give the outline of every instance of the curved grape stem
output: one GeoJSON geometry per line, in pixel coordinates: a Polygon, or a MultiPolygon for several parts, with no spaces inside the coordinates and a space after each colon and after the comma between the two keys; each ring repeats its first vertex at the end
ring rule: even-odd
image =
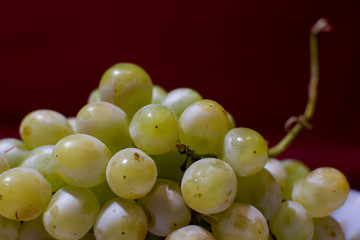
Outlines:
{"type": "MultiPolygon", "coordinates": [[[[297,117],[293,117],[289,119],[291,123],[297,122],[288,132],[283,139],[282,139],[274,146],[269,149],[269,157],[275,157],[279,155],[286,150],[303,128],[312,128],[309,122],[312,117],[314,113],[318,90],[319,74],[318,48],[317,37],[319,33],[331,31],[331,27],[327,20],[323,18],[321,18],[313,25],[310,31],[310,80],[308,90],[308,101],[305,110],[303,114],[297,117]]],[[[286,126],[291,124],[287,122],[286,126]]]]}

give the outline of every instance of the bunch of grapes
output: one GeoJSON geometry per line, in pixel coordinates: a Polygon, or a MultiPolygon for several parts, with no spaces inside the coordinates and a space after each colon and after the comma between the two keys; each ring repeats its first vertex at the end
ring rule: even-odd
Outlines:
{"type": "Polygon", "coordinates": [[[0,239],[58,239],[62,240],[89,239],[105,240],[114,239],[142,240],[146,239],[187,240],[288,239],[300,240],[325,239],[329,234],[335,239],[345,239],[340,225],[329,215],[345,203],[349,190],[349,185],[344,175],[334,168],[322,167],[311,171],[306,165],[295,159],[278,160],[271,155],[266,140],[255,130],[243,127],[236,127],[232,115],[215,101],[202,98],[201,94],[191,88],[178,88],[168,92],[154,83],[144,69],[132,63],[119,63],[105,71],[98,86],[89,96],[88,103],[79,110],[76,117],[67,117],[56,111],[43,109],[34,111],[24,117],[19,128],[21,140],[8,138],[0,140],[0,239]]]}

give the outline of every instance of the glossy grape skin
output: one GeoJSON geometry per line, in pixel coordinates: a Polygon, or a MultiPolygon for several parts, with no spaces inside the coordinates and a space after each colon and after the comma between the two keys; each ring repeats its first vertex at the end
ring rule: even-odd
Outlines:
{"type": "Polygon", "coordinates": [[[30,149],[27,147],[23,141],[18,139],[12,138],[5,138],[0,140],[0,154],[4,154],[3,155],[6,159],[8,163],[10,168],[16,167],[22,161],[24,157],[30,153],[30,149]]]}
{"type": "Polygon", "coordinates": [[[188,147],[196,153],[201,155],[206,154],[211,154],[216,156],[220,153],[224,137],[230,128],[230,124],[226,112],[222,106],[216,102],[211,100],[203,99],[195,102],[185,109],[179,118],[180,128],[180,142],[188,147]]]}
{"type": "Polygon", "coordinates": [[[173,90],[167,93],[167,94],[161,103],[163,105],[168,107],[174,111],[176,113],[177,117],[180,117],[183,111],[191,104],[197,101],[202,99],[202,97],[198,92],[193,89],[189,88],[177,88],[173,90]]]}
{"type": "Polygon", "coordinates": [[[94,225],[94,233],[97,240],[108,240],[112,239],[131,240],[141,240],[145,239],[148,224],[146,216],[144,211],[139,204],[134,201],[120,198],[115,198],[108,201],[102,208],[100,212],[97,217],[96,221],[94,225]]]}
{"type": "Polygon", "coordinates": [[[310,172],[310,168],[302,162],[298,160],[294,159],[283,159],[281,162],[285,169],[287,173],[288,178],[287,185],[284,189],[283,194],[284,199],[289,200],[293,199],[292,198],[292,192],[294,184],[297,180],[306,175],[310,172]]]}
{"type": "Polygon", "coordinates": [[[199,160],[194,163],[186,170],[181,183],[181,189],[183,197],[186,203],[194,210],[204,214],[211,214],[220,212],[226,209],[234,202],[236,194],[237,188],[236,176],[232,168],[224,161],[214,158],[205,158],[199,160]]]}
{"type": "Polygon", "coordinates": [[[19,230],[20,230],[21,222],[8,219],[0,215],[0,239],[5,240],[18,240],[19,230]]]}
{"type": "Polygon", "coordinates": [[[254,130],[247,128],[234,128],[228,131],[224,139],[222,151],[219,158],[225,161],[231,165],[235,171],[238,176],[249,176],[254,174],[260,171],[265,165],[268,159],[268,148],[267,144],[265,140],[259,133],[254,130]]]}
{"type": "Polygon", "coordinates": [[[47,208],[43,214],[43,223],[46,230],[51,236],[57,239],[77,240],[84,236],[93,226],[97,215],[100,209],[99,203],[94,193],[87,188],[79,187],[69,185],[62,188],[54,194],[47,208]]]}
{"type": "Polygon", "coordinates": [[[129,120],[125,112],[116,106],[110,103],[99,101],[101,102],[96,102],[87,104],[81,108],[76,117],[76,125],[77,133],[81,133],[90,135],[95,137],[104,143],[108,147],[110,151],[114,154],[120,150],[126,148],[134,146],[129,134],[129,120]]]}
{"type": "Polygon", "coordinates": [[[211,225],[214,235],[217,240],[239,240],[237,239],[246,240],[268,240],[269,236],[269,230],[267,222],[263,215],[254,207],[246,203],[238,203],[234,202],[229,208],[224,211],[214,215],[216,220],[211,225]]]}
{"type": "Polygon", "coordinates": [[[94,89],[90,92],[90,93],[88,97],[88,101],[86,102],[91,103],[92,103],[96,102],[101,101],[100,98],[99,90],[100,89],[96,88],[94,89]]]}
{"type": "Polygon", "coordinates": [[[157,170],[155,162],[145,153],[139,149],[133,148],[128,148],[120,151],[113,156],[109,162],[106,169],[106,178],[109,185],[113,192],[119,196],[126,199],[135,199],[140,198],[146,195],[151,190],[154,185],[156,181],[157,175],[157,170]]]}
{"type": "Polygon", "coordinates": [[[294,186],[292,193],[292,199],[302,204],[309,212],[312,217],[323,217],[328,215],[343,205],[349,193],[350,187],[346,177],[337,169],[329,167],[320,167],[312,171],[297,181],[294,186]]]}
{"type": "Polygon", "coordinates": [[[42,218],[42,214],[40,216],[32,220],[23,222],[21,225],[19,233],[19,239],[17,240],[55,240],[46,230],[43,224],[42,218]]]}
{"type": "Polygon", "coordinates": [[[20,135],[22,139],[29,149],[33,149],[40,146],[45,145],[54,145],[60,140],[64,137],[74,133],[74,131],[72,127],[65,116],[55,111],[51,110],[41,109],[32,112],[26,115],[22,120],[20,124],[20,135]]]}
{"type": "Polygon", "coordinates": [[[230,112],[226,111],[227,116],[229,120],[230,126],[229,128],[230,130],[236,127],[236,123],[234,118],[232,114],[230,112]]]}
{"type": "Polygon", "coordinates": [[[162,87],[158,85],[153,85],[152,99],[151,104],[161,104],[161,103],[166,96],[167,95],[167,91],[162,87]]]}
{"type": "Polygon", "coordinates": [[[45,209],[52,195],[51,185],[46,180],[37,170],[31,168],[19,167],[10,169],[0,175],[0,214],[11,220],[26,221],[31,220],[39,216],[45,209]]]}
{"type": "Polygon", "coordinates": [[[340,225],[331,215],[325,217],[319,218],[313,218],[314,226],[314,234],[312,240],[346,240],[343,230],[340,225]]]}
{"type": "Polygon", "coordinates": [[[159,104],[149,104],[140,109],[133,117],[130,123],[129,129],[130,135],[137,148],[141,149],[148,154],[156,155],[165,153],[169,151],[175,146],[177,141],[179,137],[179,124],[178,119],[174,112],[167,107],[159,104]]]}
{"type": "Polygon", "coordinates": [[[289,177],[285,168],[281,161],[275,158],[269,158],[265,166],[265,170],[266,168],[275,178],[279,184],[281,189],[282,199],[286,199],[285,195],[289,188],[292,188],[288,185],[292,184],[289,181],[289,177]]]}
{"type": "Polygon", "coordinates": [[[150,77],[142,67],[131,63],[118,63],[106,70],[101,79],[99,85],[99,90],[100,100],[103,101],[109,102],[121,108],[129,117],[131,119],[134,114],[142,107],[151,103],[152,97],[153,85],[150,77]]]}
{"type": "Polygon", "coordinates": [[[197,225],[190,225],[183,227],[176,230],[171,233],[167,236],[165,240],[211,240],[215,240],[215,238],[209,231],[204,228],[197,225]]]}
{"type": "Polygon", "coordinates": [[[75,186],[88,187],[92,187],[102,183],[105,179],[105,175],[106,167],[112,155],[110,151],[106,146],[106,145],[96,138],[85,134],[76,134],[65,137],[56,144],[51,156],[54,172],[65,182],[75,186]]]}

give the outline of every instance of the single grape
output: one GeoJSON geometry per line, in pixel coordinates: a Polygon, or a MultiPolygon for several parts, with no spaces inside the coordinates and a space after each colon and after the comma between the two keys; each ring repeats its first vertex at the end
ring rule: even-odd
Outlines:
{"type": "Polygon", "coordinates": [[[21,140],[13,138],[5,138],[0,140],[0,154],[3,154],[8,163],[10,168],[16,167],[23,159],[26,155],[30,153],[30,149],[28,149],[24,142],[21,140]]]}
{"type": "Polygon", "coordinates": [[[62,114],[52,110],[47,110],[37,110],[30,113],[25,116],[22,120],[20,126],[20,135],[22,139],[29,149],[33,149],[40,146],[45,145],[54,145],[65,136],[75,133],[73,129],[66,117],[62,115],[62,114]]]}
{"type": "Polygon", "coordinates": [[[194,210],[204,214],[211,214],[223,211],[233,203],[235,199],[237,188],[237,182],[235,172],[230,166],[230,165],[223,161],[215,158],[206,158],[198,160],[194,163],[186,170],[181,183],[181,189],[183,197],[186,203],[194,210]]]}
{"type": "Polygon", "coordinates": [[[130,137],[129,132],[129,121],[127,116],[125,112],[116,106],[110,103],[104,102],[96,102],[84,105],[77,114],[76,119],[76,126],[77,132],[90,135],[95,137],[104,143],[108,147],[110,151],[114,154],[120,150],[126,148],[134,146],[130,137]]]}
{"type": "Polygon", "coordinates": [[[215,238],[209,231],[202,227],[195,225],[190,225],[183,227],[176,230],[172,232],[167,236],[165,240],[211,240],[215,240],[215,238]]]}
{"type": "Polygon", "coordinates": [[[134,114],[142,107],[151,103],[152,97],[153,85],[150,77],[144,69],[134,64],[128,63],[118,63],[106,70],[101,79],[99,85],[99,92],[100,100],[112,103],[122,109],[129,117],[131,119],[134,114]]]}
{"type": "Polygon", "coordinates": [[[178,119],[174,112],[165,106],[158,104],[149,104],[140,109],[133,117],[130,123],[129,129],[130,135],[137,148],[141,149],[148,154],[156,155],[165,153],[171,150],[176,144],[178,140],[179,136],[179,124],[178,119]]]}
{"type": "Polygon", "coordinates": [[[51,156],[54,148],[54,145],[45,145],[36,148],[31,151],[24,159],[19,165],[21,167],[26,167],[35,169],[39,171],[47,181],[51,184],[52,190],[52,192],[55,192],[62,187],[66,185],[66,183],[62,180],[59,177],[54,171],[53,169],[53,165],[51,160],[51,156]]]}
{"type": "Polygon", "coordinates": [[[152,99],[151,103],[154,104],[161,104],[161,103],[166,96],[167,94],[166,90],[162,87],[158,85],[153,85],[152,99]]]}
{"type": "Polygon", "coordinates": [[[32,220],[23,222],[21,225],[19,233],[19,239],[17,240],[55,240],[46,230],[43,223],[42,216],[41,214],[40,216],[32,220]]]}
{"type": "Polygon", "coordinates": [[[168,93],[165,97],[161,103],[163,105],[168,107],[174,111],[176,113],[177,117],[180,117],[182,113],[188,106],[197,101],[202,99],[202,97],[198,92],[193,89],[189,88],[176,88],[168,93]]]}
{"type": "Polygon", "coordinates": [[[235,120],[233,116],[230,112],[226,111],[227,116],[229,120],[230,126],[229,130],[230,128],[230,130],[236,127],[236,123],[235,120]]]}
{"type": "Polygon", "coordinates": [[[285,193],[290,186],[288,185],[290,185],[287,172],[284,165],[283,166],[282,162],[275,158],[269,158],[265,166],[265,170],[266,168],[275,178],[279,184],[281,189],[281,191],[282,199],[286,199],[285,197],[285,193]]]}
{"type": "Polygon", "coordinates": [[[52,153],[51,159],[54,171],[64,182],[75,186],[88,187],[92,187],[102,183],[105,179],[105,173],[107,165],[111,157],[111,153],[104,143],[92,136],[84,134],[76,134],[65,137],[56,144],[52,153]]]}
{"type": "Polygon", "coordinates": [[[22,222],[18,221],[11,220],[0,215],[0,239],[5,240],[18,240],[19,232],[21,223],[22,222]]]}
{"type": "Polygon", "coordinates": [[[144,197],[139,199],[138,201],[148,215],[149,225],[148,231],[155,235],[162,236],[167,236],[171,232],[179,228],[186,226],[190,223],[191,217],[191,213],[189,208],[184,201],[181,192],[180,184],[169,180],[163,179],[158,179],[154,187],[149,194],[144,197]]]}
{"type": "Polygon", "coordinates": [[[325,217],[319,218],[313,218],[314,224],[314,234],[312,240],[346,240],[343,230],[340,225],[331,215],[325,217]]]}
{"type": "Polygon", "coordinates": [[[90,93],[88,97],[87,103],[92,103],[100,101],[100,97],[99,90],[100,89],[97,88],[93,89],[90,93]]]}
{"type": "Polygon", "coordinates": [[[43,223],[46,230],[51,236],[57,239],[77,240],[83,237],[93,226],[97,215],[100,209],[99,203],[94,193],[87,188],[79,187],[68,185],[57,191],[53,196],[46,210],[43,214],[43,223]]]}
{"type": "Polygon", "coordinates": [[[140,205],[133,200],[129,200],[120,198],[115,198],[108,201],[103,207],[97,217],[94,227],[94,233],[97,240],[108,240],[112,239],[131,240],[144,240],[147,232],[147,227],[148,225],[146,216],[144,211],[140,205]]]}
{"type": "Polygon", "coordinates": [[[269,230],[267,222],[264,216],[254,207],[249,204],[245,203],[238,203],[234,202],[229,208],[224,211],[214,215],[214,223],[211,223],[211,227],[214,235],[217,240],[236,240],[240,239],[245,240],[268,240],[269,236],[269,230]]]}
{"type": "Polygon", "coordinates": [[[133,148],[128,148],[120,151],[113,156],[107,166],[106,173],[106,178],[109,185],[113,192],[119,196],[123,198],[130,199],[135,199],[140,198],[146,195],[151,190],[154,185],[156,181],[157,175],[157,170],[156,165],[152,159],[145,153],[139,149],[133,148]]]}
{"type": "Polygon", "coordinates": [[[196,153],[201,155],[210,154],[217,156],[220,152],[224,137],[230,128],[230,124],[226,112],[222,106],[216,102],[211,100],[198,100],[185,109],[179,118],[180,128],[180,142],[188,147],[196,153]]]}
{"type": "Polygon", "coordinates": [[[311,240],[313,236],[314,230],[314,225],[313,220],[306,209],[299,203],[291,200],[283,201],[280,206],[275,215],[270,218],[269,222],[270,230],[277,240],[290,240],[288,239],[297,240],[311,240]]]}
{"type": "Polygon", "coordinates": [[[225,161],[231,165],[235,171],[238,176],[249,176],[254,174],[260,171],[265,165],[268,159],[268,146],[265,139],[257,132],[251,129],[247,128],[235,128],[228,131],[223,142],[223,146],[221,154],[219,158],[225,161]]]}
{"type": "Polygon", "coordinates": [[[245,202],[250,204],[257,208],[264,216],[267,220],[271,218],[275,213],[279,207],[281,202],[281,191],[279,183],[269,171],[265,169],[263,169],[256,174],[251,176],[243,177],[237,176],[237,188],[238,188],[235,202],[245,202]]]}
{"type": "Polygon", "coordinates": [[[6,171],[0,175],[0,214],[7,218],[12,220],[25,221],[31,220],[39,216],[45,209],[52,195],[51,185],[47,181],[37,170],[30,168],[16,167],[6,171]]]}
{"type": "Polygon", "coordinates": [[[343,205],[348,195],[350,187],[346,177],[338,169],[327,167],[322,167],[314,170],[297,181],[294,185],[292,193],[292,199],[302,204],[309,212],[312,217],[323,217],[328,215],[343,205]]]}

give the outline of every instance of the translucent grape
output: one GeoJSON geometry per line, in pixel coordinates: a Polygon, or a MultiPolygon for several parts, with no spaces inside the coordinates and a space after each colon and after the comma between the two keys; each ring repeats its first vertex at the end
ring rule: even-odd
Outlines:
{"type": "Polygon", "coordinates": [[[281,191],[280,186],[272,174],[270,174],[268,170],[262,169],[261,171],[254,175],[246,177],[242,177],[238,176],[237,181],[238,188],[235,202],[247,202],[255,207],[264,215],[267,220],[275,214],[280,205],[281,201],[281,191]]]}
{"type": "Polygon", "coordinates": [[[8,219],[0,215],[0,239],[5,240],[18,240],[19,231],[21,222],[8,219]]]}
{"type": "Polygon", "coordinates": [[[106,172],[106,178],[109,185],[113,192],[119,196],[123,198],[130,199],[135,199],[140,198],[146,195],[151,190],[154,185],[156,181],[157,175],[157,170],[156,165],[152,159],[147,154],[140,150],[135,148],[128,148],[120,151],[113,156],[110,161],[107,167],[106,172]]]}
{"type": "Polygon", "coordinates": [[[225,162],[221,160],[213,158],[205,158],[199,160],[194,163],[186,170],[181,183],[181,189],[184,200],[193,210],[206,214],[211,214],[220,212],[226,209],[234,202],[237,189],[237,183],[236,176],[232,168],[225,162]]]}
{"type": "Polygon", "coordinates": [[[10,169],[10,167],[7,160],[4,155],[0,153],[0,174],[10,169]]]}
{"type": "Polygon", "coordinates": [[[303,206],[297,202],[289,200],[282,202],[278,210],[275,214],[269,221],[270,230],[277,240],[311,240],[313,236],[314,230],[314,226],[313,221],[307,210],[303,206]]]}
{"type": "Polygon", "coordinates": [[[278,182],[280,186],[282,195],[282,199],[285,199],[285,193],[290,186],[289,187],[290,184],[288,179],[288,175],[284,165],[283,166],[282,162],[277,159],[273,158],[269,158],[265,166],[265,170],[266,168],[275,178],[278,182]]]}
{"type": "Polygon", "coordinates": [[[153,87],[151,79],[144,69],[134,64],[128,63],[118,63],[106,70],[101,79],[99,85],[99,95],[101,100],[112,103],[122,109],[129,117],[131,119],[134,114],[142,107],[151,103],[153,87]]]}
{"type": "Polygon", "coordinates": [[[229,130],[230,129],[232,129],[236,127],[236,123],[234,118],[232,114],[230,112],[226,111],[227,116],[229,120],[230,126],[229,130]]]}
{"type": "Polygon", "coordinates": [[[83,237],[93,226],[97,215],[100,209],[99,203],[94,193],[90,189],[68,185],[57,191],[53,196],[46,210],[43,214],[43,223],[46,230],[51,236],[57,239],[77,240],[83,237]]]}
{"type": "Polygon", "coordinates": [[[260,171],[265,165],[268,159],[268,146],[264,138],[257,132],[251,129],[247,128],[235,128],[228,131],[223,142],[223,147],[222,152],[219,158],[225,161],[230,164],[235,171],[237,175],[242,176],[249,176],[254,174],[260,171]]]}
{"type": "Polygon", "coordinates": [[[148,216],[149,222],[149,226],[148,231],[155,235],[162,236],[167,236],[171,232],[179,228],[186,226],[190,223],[191,217],[190,209],[185,203],[181,194],[180,184],[169,180],[163,179],[158,179],[154,187],[151,192],[144,197],[137,201],[141,204],[148,216]]]}
{"type": "Polygon", "coordinates": [[[327,217],[317,218],[313,218],[314,224],[314,234],[312,240],[346,240],[343,230],[338,222],[331,216],[325,216],[327,217]]]}
{"type": "Polygon", "coordinates": [[[114,154],[120,150],[125,148],[134,146],[130,137],[129,132],[129,121],[127,116],[125,112],[116,106],[112,104],[105,102],[96,102],[88,104],[81,108],[77,115],[76,120],[76,126],[77,132],[90,135],[95,137],[104,143],[108,147],[110,151],[114,154]]]}
{"type": "Polygon", "coordinates": [[[137,148],[141,149],[148,154],[153,154],[153,155],[166,153],[167,152],[174,148],[179,137],[179,124],[178,119],[174,112],[165,106],[158,104],[150,104],[143,107],[135,114],[130,123],[129,129],[130,135],[137,148]]]}
{"type": "Polygon", "coordinates": [[[55,192],[62,187],[66,185],[66,183],[60,179],[58,175],[54,172],[51,157],[54,147],[54,145],[46,145],[36,148],[29,153],[19,165],[21,167],[26,167],[35,169],[41,173],[46,180],[50,183],[52,188],[52,192],[55,192]]]}
{"type": "Polygon", "coordinates": [[[201,155],[206,154],[212,154],[216,156],[220,153],[224,137],[230,127],[230,124],[226,112],[223,107],[214,101],[210,100],[200,100],[195,102],[185,109],[179,118],[180,128],[180,142],[196,152],[196,153],[201,155]]]}
{"type": "Polygon", "coordinates": [[[90,92],[90,93],[88,97],[88,99],[87,103],[92,103],[100,101],[100,97],[99,90],[100,89],[96,88],[94,89],[90,92]]]}
{"type": "Polygon", "coordinates": [[[30,151],[30,149],[28,149],[23,141],[13,138],[5,138],[0,140],[0,154],[3,154],[8,163],[10,168],[16,167],[30,151]]]}
{"type": "Polygon", "coordinates": [[[161,103],[163,105],[168,107],[174,111],[176,113],[177,117],[180,117],[183,111],[191,104],[197,101],[202,99],[202,96],[196,91],[190,88],[176,88],[168,93],[161,103]]]}
{"type": "Polygon", "coordinates": [[[161,103],[166,96],[167,94],[166,90],[162,87],[158,85],[153,85],[152,99],[151,103],[154,104],[161,104],[161,103]]]}
{"type": "Polygon", "coordinates": [[[37,170],[30,168],[16,167],[6,171],[0,175],[0,214],[7,218],[12,220],[25,221],[32,220],[41,214],[45,209],[51,197],[52,193],[50,184],[46,180],[37,170]]]}
{"type": "Polygon", "coordinates": [[[21,122],[19,131],[22,139],[29,149],[33,149],[40,146],[45,145],[54,145],[61,139],[66,136],[74,133],[73,129],[66,117],[62,115],[62,114],[52,110],[37,110],[28,114],[23,118],[21,122]]]}
{"type": "Polygon", "coordinates": [[[328,167],[322,167],[314,170],[297,181],[294,185],[292,193],[292,199],[302,204],[309,212],[312,217],[323,217],[328,215],[343,205],[348,195],[350,187],[346,177],[339,170],[328,167]]]}
{"type": "Polygon", "coordinates": [[[51,156],[54,172],[64,181],[69,184],[77,186],[88,187],[96,186],[105,180],[105,175],[106,167],[111,157],[111,153],[104,143],[92,136],[84,134],[76,134],[65,137],[56,144],[51,156]]]}
{"type": "Polygon", "coordinates": [[[108,240],[112,239],[131,240],[144,240],[147,232],[147,225],[148,225],[145,213],[139,204],[134,201],[120,198],[114,198],[107,202],[103,207],[97,217],[94,227],[94,233],[97,240],[108,240]]]}
{"type": "Polygon", "coordinates": [[[17,240],[55,240],[46,230],[43,224],[42,215],[40,215],[40,216],[32,220],[23,222],[21,225],[19,235],[19,239],[17,240]]]}
{"type": "Polygon", "coordinates": [[[310,168],[300,161],[295,159],[285,159],[281,161],[287,173],[288,177],[288,182],[287,186],[283,189],[283,195],[284,199],[291,200],[292,198],[292,192],[293,186],[296,181],[310,172],[310,168]]]}
{"type": "Polygon", "coordinates": [[[217,240],[239,240],[237,239],[246,240],[268,240],[269,236],[269,230],[267,222],[263,215],[254,207],[246,203],[233,203],[229,208],[224,211],[214,215],[215,221],[211,225],[214,235],[217,240]]]}
{"type": "Polygon", "coordinates": [[[76,117],[67,117],[67,119],[69,123],[72,127],[75,134],[77,132],[76,127],[76,117]]]}
{"type": "Polygon", "coordinates": [[[176,230],[171,233],[167,236],[165,240],[211,240],[215,240],[214,236],[207,230],[202,227],[195,225],[190,225],[183,227],[176,230]]]}

